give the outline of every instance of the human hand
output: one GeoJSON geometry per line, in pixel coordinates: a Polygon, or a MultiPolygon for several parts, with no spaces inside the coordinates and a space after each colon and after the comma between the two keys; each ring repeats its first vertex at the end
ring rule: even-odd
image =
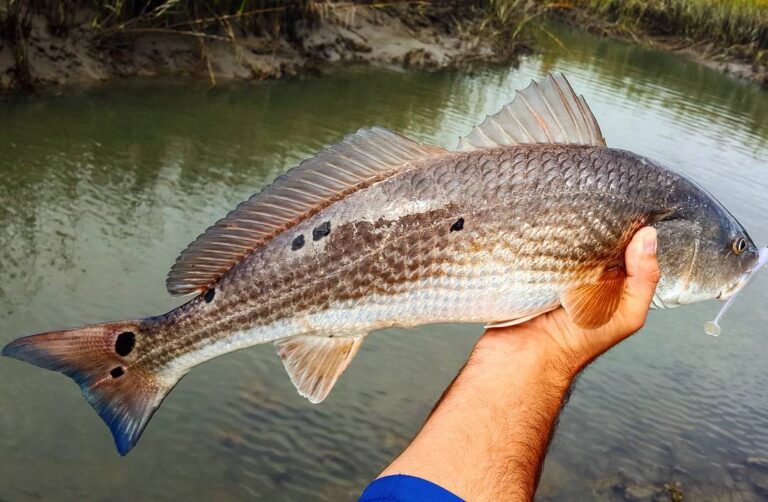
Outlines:
{"type": "Polygon", "coordinates": [[[642,327],[660,274],[656,256],[656,231],[651,227],[636,232],[625,253],[627,278],[618,310],[607,324],[597,329],[582,329],[572,323],[564,310],[560,308],[516,326],[488,330],[479,340],[468,362],[438,403],[419,434],[409,446],[381,475],[408,474],[429,480],[468,500],[533,500],[543,460],[557,417],[574,376],[592,360],[642,327]]]}
{"type": "Polygon", "coordinates": [[[645,227],[637,232],[626,249],[625,262],[627,277],[622,297],[617,311],[608,323],[596,329],[582,329],[575,325],[562,307],[516,326],[488,330],[478,343],[472,358],[484,358],[490,355],[508,357],[511,350],[518,359],[522,355],[541,358],[545,369],[570,381],[577,373],[594,359],[638,330],[643,326],[660,274],[658,263],[656,259],[656,230],[651,227],[645,227]]]}

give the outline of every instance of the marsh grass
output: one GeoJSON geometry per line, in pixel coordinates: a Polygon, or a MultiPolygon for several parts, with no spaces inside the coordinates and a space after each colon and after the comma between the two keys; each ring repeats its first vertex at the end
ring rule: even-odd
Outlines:
{"type": "Polygon", "coordinates": [[[229,31],[241,29],[257,33],[272,33],[291,29],[297,22],[313,24],[332,12],[349,11],[362,7],[380,9],[397,8],[430,9],[449,13],[457,28],[465,28],[468,17],[479,23],[471,28],[501,29],[518,34],[525,20],[534,19],[539,15],[538,1],[526,0],[266,0],[0,0],[0,38],[13,40],[19,36],[18,29],[25,30],[31,15],[42,15],[47,19],[49,27],[55,34],[65,35],[68,30],[82,20],[77,17],[86,13],[93,28],[103,31],[105,37],[119,33],[131,33],[149,29],[158,30],[174,30],[182,34],[196,33],[201,35],[222,30],[229,31]]]}
{"type": "Polygon", "coordinates": [[[474,0],[474,4],[482,15],[503,25],[511,38],[516,40],[530,36],[533,31],[539,31],[552,37],[541,21],[554,18],[565,19],[574,24],[607,34],[624,36],[639,42],[649,37],[665,37],[678,42],[681,46],[705,43],[710,45],[712,51],[719,51],[725,55],[764,65],[768,63],[768,0],[474,0]]]}
{"type": "MultiPolygon", "coordinates": [[[[293,21],[300,20],[313,23],[333,4],[324,0],[152,0],[6,0],[4,8],[0,1],[0,36],[13,32],[10,26],[19,21],[28,22],[30,16],[37,14],[46,17],[50,29],[53,33],[63,35],[86,16],[94,29],[103,31],[105,35],[148,28],[203,33],[214,28],[230,27],[236,23],[240,28],[259,32],[279,30],[282,26],[289,26],[293,21]]],[[[333,5],[343,8],[356,2],[340,2],[333,5]]]]}
{"type": "Polygon", "coordinates": [[[654,33],[712,40],[731,45],[758,42],[765,43],[768,36],[768,0],[575,0],[573,4],[598,14],[605,19],[622,25],[631,29],[645,29],[654,33]]]}
{"type": "Polygon", "coordinates": [[[353,8],[359,6],[383,8],[405,4],[450,6],[462,14],[474,14],[486,27],[503,26],[514,38],[538,20],[555,14],[578,10],[604,21],[616,29],[634,33],[643,32],[712,41],[724,45],[741,45],[754,44],[762,48],[768,47],[768,0],[459,0],[440,1],[436,0],[405,1],[401,0],[352,0],[342,1],[320,0],[0,0],[0,37],[16,31],[19,18],[24,23],[32,13],[44,14],[48,19],[52,30],[64,33],[71,26],[79,13],[88,12],[93,26],[108,33],[148,27],[171,30],[204,32],[209,27],[221,28],[234,25],[259,32],[280,30],[298,21],[313,23],[332,10],[353,8]]]}
{"type": "Polygon", "coordinates": [[[494,39],[499,47],[512,53],[529,44],[535,30],[553,38],[541,20],[564,16],[572,22],[607,33],[624,35],[638,40],[646,35],[671,37],[689,44],[708,43],[728,56],[764,65],[768,64],[768,0],[336,0],[0,0],[0,42],[8,40],[15,53],[20,82],[25,81],[26,43],[34,16],[45,16],[50,33],[64,37],[74,27],[86,21],[96,31],[96,39],[111,44],[123,43],[142,33],[161,33],[198,38],[204,60],[207,40],[221,40],[235,44],[244,34],[269,35],[299,42],[297,27],[311,27],[333,12],[347,11],[354,15],[355,8],[406,9],[430,17],[430,23],[442,23],[466,39],[479,41],[494,39]]]}
{"type": "Polygon", "coordinates": [[[556,2],[547,0],[551,12],[566,13],[573,12],[587,14],[575,17],[583,23],[592,23],[606,31],[625,35],[637,39],[645,35],[671,37],[692,42],[703,42],[763,64],[768,63],[766,52],[768,48],[768,0],[572,0],[565,2],[556,2]],[[556,4],[556,11],[550,8],[556,4]]]}

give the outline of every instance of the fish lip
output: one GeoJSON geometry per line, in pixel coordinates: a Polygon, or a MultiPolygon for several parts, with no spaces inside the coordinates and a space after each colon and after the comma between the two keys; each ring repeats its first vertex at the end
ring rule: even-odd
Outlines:
{"type": "Polygon", "coordinates": [[[758,259],[753,267],[739,277],[739,279],[733,287],[726,288],[722,289],[716,298],[721,301],[726,301],[737,293],[746,286],[746,285],[768,261],[768,247],[762,247],[757,250],[758,254],[758,259]]]}
{"type": "Polygon", "coordinates": [[[745,286],[749,279],[753,271],[748,271],[741,275],[734,285],[730,285],[727,287],[722,289],[717,296],[717,300],[724,302],[733,296],[738,292],[745,286]]]}

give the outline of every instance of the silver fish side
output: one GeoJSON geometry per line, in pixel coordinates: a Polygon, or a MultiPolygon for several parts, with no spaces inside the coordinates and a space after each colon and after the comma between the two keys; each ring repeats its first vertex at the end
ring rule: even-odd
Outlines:
{"type": "Polygon", "coordinates": [[[450,154],[419,162],[403,172],[342,199],[270,242],[231,269],[216,286],[214,299],[209,303],[201,296],[155,321],[159,325],[146,353],[137,363],[158,367],[179,365],[182,370],[231,350],[297,335],[344,336],[394,326],[410,326],[440,322],[483,322],[515,318],[558,307],[560,294],[567,288],[592,281],[606,268],[622,265],[625,242],[636,230],[681,201],[670,200],[687,180],[629,152],[582,146],[534,145],[450,154]],[[328,223],[329,234],[315,240],[312,232],[328,223]],[[305,243],[299,250],[291,244],[302,235],[305,243]]]}

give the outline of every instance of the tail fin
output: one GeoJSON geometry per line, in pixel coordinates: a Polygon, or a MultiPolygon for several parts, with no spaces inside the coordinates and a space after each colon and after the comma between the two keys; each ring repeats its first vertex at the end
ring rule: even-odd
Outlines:
{"type": "Polygon", "coordinates": [[[117,449],[121,455],[127,454],[137,442],[150,419],[165,397],[183,375],[153,369],[137,363],[142,347],[141,321],[129,321],[94,325],[77,329],[39,334],[18,339],[7,345],[2,351],[2,355],[28,362],[46,369],[59,371],[70,377],[79,384],[86,399],[94,408],[111,430],[117,449]]]}

